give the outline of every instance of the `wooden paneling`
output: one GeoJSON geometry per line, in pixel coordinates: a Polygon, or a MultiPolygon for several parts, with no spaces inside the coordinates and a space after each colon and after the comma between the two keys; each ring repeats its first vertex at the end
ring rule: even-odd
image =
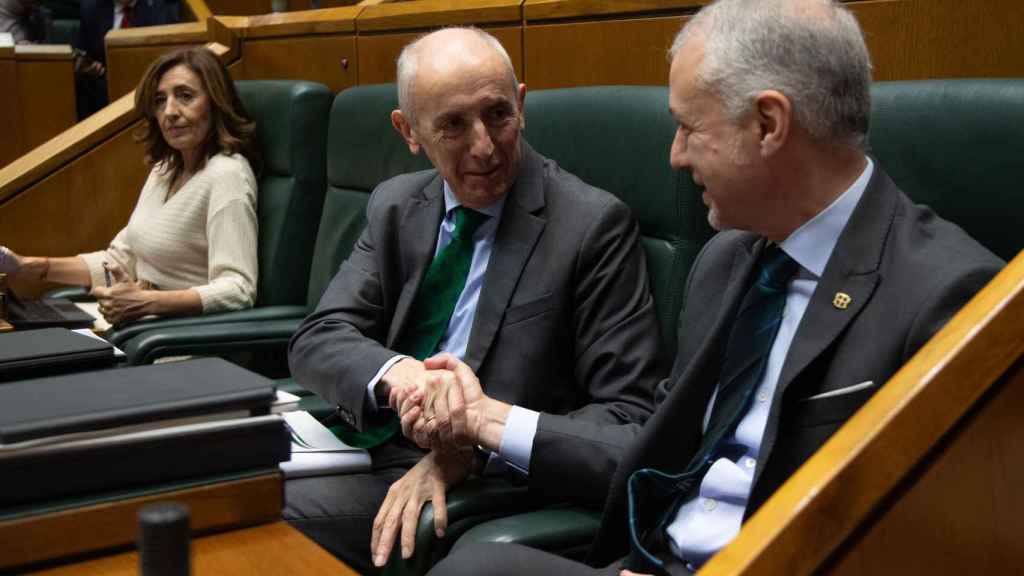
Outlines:
{"type": "Polygon", "coordinates": [[[871,2],[850,2],[850,7],[858,17],[865,32],[875,67],[876,80],[978,77],[1024,77],[1024,37],[1024,7],[1019,0],[988,0],[984,2],[964,2],[953,0],[879,0],[871,2]]]}
{"type": "Polygon", "coordinates": [[[357,21],[358,31],[391,31],[403,29],[419,29],[455,25],[481,25],[503,23],[521,22],[521,0],[418,0],[414,2],[397,2],[364,7],[357,21]]]}
{"type": "Polygon", "coordinates": [[[250,15],[267,14],[272,12],[272,0],[205,0],[208,7],[214,15],[250,15]]]}
{"type": "MultiPolygon", "coordinates": [[[[359,84],[375,84],[395,81],[397,59],[403,47],[422,33],[411,33],[360,35],[358,39],[359,47],[359,84]]],[[[514,27],[484,28],[499,40],[508,53],[518,78],[524,79],[522,30],[519,26],[514,27]]]]}
{"type": "Polygon", "coordinates": [[[0,140],[0,167],[5,166],[23,153],[24,148],[21,132],[21,123],[18,100],[21,92],[17,88],[17,70],[13,47],[9,48],[0,48],[0,86],[8,87],[0,92],[0,126],[3,126],[3,136],[0,140]]]}
{"type": "Polygon", "coordinates": [[[965,424],[956,436],[906,493],[897,498],[865,535],[846,549],[829,572],[838,576],[872,574],[1002,574],[1017,573],[1024,564],[1024,514],[1024,466],[1019,457],[1019,447],[1024,445],[1024,426],[1021,422],[1020,407],[1024,405],[1024,365],[1018,364],[999,390],[965,424]]]}
{"type": "Polygon", "coordinates": [[[320,36],[271,39],[249,39],[244,42],[242,65],[245,79],[304,79],[323,83],[336,92],[356,84],[357,74],[356,41],[353,35],[320,36]]]}
{"type": "MultiPolygon", "coordinates": [[[[142,147],[133,140],[130,128],[114,137],[0,206],[0,242],[23,254],[36,255],[65,256],[104,248],[127,222],[149,170],[144,164],[142,147]]],[[[18,293],[36,294],[42,286],[17,285],[18,293]]]]}
{"type": "Polygon", "coordinates": [[[281,13],[250,17],[248,23],[243,32],[245,38],[276,37],[336,33],[355,33],[355,19],[362,9],[358,7],[346,7],[315,10],[292,13],[281,13]]]}
{"type": "Polygon", "coordinates": [[[985,570],[1013,558],[1013,572],[1021,565],[1020,533],[1024,533],[1024,503],[1018,489],[1024,480],[1024,467],[1016,455],[1024,437],[1018,406],[1024,401],[1024,383],[1020,371],[1024,346],[1024,256],[1019,255],[960,311],[841,428],[745,524],[738,537],[703,567],[702,574],[810,574],[820,570],[834,550],[847,550],[848,562],[838,564],[843,573],[961,573],[951,555],[964,554],[971,573],[1006,573],[1006,569],[985,570]],[[892,556],[921,551],[913,567],[892,556]],[[943,565],[923,565],[938,553],[943,565]],[[963,419],[975,405],[979,409],[968,421],[963,419]],[[859,546],[855,538],[868,534],[859,546]]]}
{"type": "MultiPolygon", "coordinates": [[[[199,575],[236,575],[259,576],[308,575],[358,576],[356,572],[346,566],[295,529],[282,521],[272,524],[228,532],[196,539],[192,543],[192,573],[199,575]]],[[[139,558],[135,551],[34,573],[38,576],[65,576],[95,574],[110,576],[137,576],[139,568],[139,558]]]]}
{"type": "Polygon", "coordinates": [[[212,16],[212,13],[204,0],[183,0],[182,5],[185,16],[185,20],[192,20],[201,22],[212,16]]]}
{"type": "Polygon", "coordinates": [[[690,11],[695,11],[702,5],[709,4],[711,0],[618,0],[612,3],[605,0],[525,0],[523,4],[524,19],[528,21],[537,20],[616,15],[626,15],[632,13],[646,13],[669,10],[676,11],[683,9],[690,11]]]}
{"type": "Polygon", "coordinates": [[[17,75],[17,90],[19,94],[19,114],[21,123],[22,153],[38,146],[75,124],[76,120],[74,65],[70,46],[21,46],[16,49],[17,75]],[[39,51],[47,47],[45,52],[39,51]]]}
{"type": "Polygon", "coordinates": [[[252,477],[149,494],[88,505],[35,516],[28,516],[0,522],[0,567],[7,569],[15,566],[68,557],[79,554],[133,545],[138,532],[138,511],[145,506],[157,502],[176,501],[189,507],[191,531],[200,533],[278,521],[283,505],[283,479],[280,472],[271,472],[252,477]]]}
{"type": "Polygon", "coordinates": [[[524,47],[527,85],[532,89],[539,89],[608,84],[640,84],[667,85],[669,65],[666,52],[684,20],[684,16],[661,17],[558,24],[528,25],[524,31],[524,47]]]}

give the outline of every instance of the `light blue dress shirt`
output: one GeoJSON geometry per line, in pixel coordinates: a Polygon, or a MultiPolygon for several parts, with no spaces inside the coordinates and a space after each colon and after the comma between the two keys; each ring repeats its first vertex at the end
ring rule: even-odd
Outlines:
{"type": "MultiPolygon", "coordinates": [[[[779,247],[801,266],[788,286],[782,321],[770,351],[764,373],[755,391],[753,402],[731,437],[723,439],[723,444],[737,447],[736,453],[744,454],[736,459],[720,458],[714,462],[702,480],[697,496],[683,504],[666,530],[670,549],[693,568],[698,568],[738,534],[749,498],[765,429],[780,374],[796,331],[841,234],[867,186],[873,171],[873,163],[868,158],[867,166],[855,182],[829,206],[791,234],[779,247]]],[[[706,428],[717,394],[717,389],[706,410],[704,424],[706,428]]]]}
{"type": "MultiPolygon", "coordinates": [[[[467,348],[476,308],[484,281],[496,233],[506,197],[504,196],[490,206],[476,210],[490,216],[474,233],[474,250],[465,286],[457,301],[445,334],[439,344],[438,350],[452,354],[460,359],[464,358],[467,348]]],[[[442,220],[435,249],[435,256],[451,242],[455,224],[454,209],[461,205],[446,181],[443,181],[443,190],[445,205],[445,216],[442,220]]],[[[373,409],[377,409],[374,387],[393,364],[408,356],[396,355],[388,360],[377,372],[368,384],[368,401],[373,409]]]]}

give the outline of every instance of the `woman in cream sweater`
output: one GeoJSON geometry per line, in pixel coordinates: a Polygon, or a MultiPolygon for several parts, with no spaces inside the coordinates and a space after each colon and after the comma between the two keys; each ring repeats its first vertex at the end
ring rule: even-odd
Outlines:
{"type": "Polygon", "coordinates": [[[148,315],[169,316],[194,315],[252,307],[257,292],[257,251],[256,180],[252,166],[258,161],[254,139],[255,124],[247,115],[226,70],[212,53],[202,47],[167,53],[152,64],[136,89],[135,107],[148,120],[136,138],[146,146],[147,160],[152,168],[127,226],[119,232],[105,250],[68,257],[23,257],[0,245],[0,272],[56,283],[90,287],[104,317],[112,324],[122,324],[148,315]]]}

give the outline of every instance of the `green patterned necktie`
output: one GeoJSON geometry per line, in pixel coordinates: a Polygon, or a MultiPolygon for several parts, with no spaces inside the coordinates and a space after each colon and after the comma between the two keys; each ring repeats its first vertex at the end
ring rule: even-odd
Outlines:
{"type": "MultiPolygon", "coordinates": [[[[479,227],[490,217],[486,214],[459,206],[453,209],[455,222],[450,242],[433,259],[419,287],[405,330],[396,343],[395,350],[420,360],[427,358],[435,352],[445,333],[457,302],[465,286],[471,264],[474,248],[473,236],[479,227]]],[[[330,428],[344,443],[362,448],[374,447],[388,440],[400,430],[400,422],[393,413],[377,412],[382,415],[381,422],[369,425],[361,432],[345,425],[330,428]]]]}

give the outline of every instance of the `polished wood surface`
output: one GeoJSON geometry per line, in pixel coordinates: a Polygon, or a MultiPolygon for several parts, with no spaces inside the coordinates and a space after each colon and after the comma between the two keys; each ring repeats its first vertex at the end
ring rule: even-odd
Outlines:
{"type": "MultiPolygon", "coordinates": [[[[397,58],[404,46],[419,36],[422,32],[409,32],[411,33],[362,35],[358,36],[359,70],[359,81],[360,85],[391,82],[395,82],[397,58]]],[[[524,78],[522,29],[516,25],[511,27],[482,27],[496,37],[508,53],[518,78],[524,78]]]]}
{"type": "Polygon", "coordinates": [[[280,471],[258,476],[196,487],[159,493],[0,522],[0,569],[71,557],[75,555],[131,545],[137,537],[139,510],[146,505],[158,502],[172,501],[187,505],[190,513],[190,527],[195,534],[278,521],[283,505],[283,480],[280,471]]]}
{"type": "Polygon", "coordinates": [[[273,38],[249,40],[244,43],[243,77],[247,79],[299,79],[320,82],[337,92],[356,84],[357,74],[356,39],[351,35],[331,35],[322,37],[273,38]]]}
{"type": "Polygon", "coordinates": [[[21,153],[25,153],[74,125],[77,121],[75,99],[74,64],[71,47],[67,45],[23,45],[15,48],[15,59],[17,66],[18,113],[20,120],[21,153]]]}
{"type": "MultiPolygon", "coordinates": [[[[828,556],[835,551],[846,555],[836,567],[842,573],[857,572],[858,566],[884,566],[883,573],[898,573],[903,561],[892,557],[902,547],[932,556],[962,555],[983,564],[965,564],[981,572],[1010,558],[1021,560],[1020,534],[1024,532],[1024,508],[1019,491],[1024,472],[1016,452],[1024,439],[1024,425],[1019,416],[1019,407],[1024,400],[1024,382],[1020,370],[1024,339],[1024,259],[1022,253],[983,289],[749,519],[737,538],[706,565],[700,574],[809,574],[827,567],[828,556]],[[858,545],[857,536],[867,534],[858,545]]],[[[922,573],[946,573],[946,566],[931,564],[936,568],[922,573]]],[[[949,558],[951,568],[962,564],[949,558]]],[[[921,564],[909,572],[921,573],[921,564]]]]}
{"type": "Polygon", "coordinates": [[[0,168],[5,166],[24,153],[26,149],[23,143],[23,137],[21,133],[20,91],[14,88],[18,86],[17,77],[17,66],[13,46],[11,47],[0,47],[0,85],[8,87],[0,92],[0,126],[4,126],[4,134],[0,141],[0,168]]]}
{"type": "MultiPolygon", "coordinates": [[[[198,538],[192,541],[192,573],[198,575],[261,576],[308,575],[357,576],[356,572],[342,563],[299,532],[284,522],[275,523],[198,538]]],[[[138,574],[138,554],[134,551],[34,573],[39,576],[75,576],[79,575],[134,576],[138,574]]]]}
{"type": "Polygon", "coordinates": [[[183,0],[182,4],[187,18],[190,14],[192,20],[203,22],[212,15],[212,13],[204,0],[183,0]]]}
{"type": "Polygon", "coordinates": [[[362,7],[344,7],[342,8],[331,8],[291,13],[281,13],[250,17],[248,24],[244,30],[244,36],[248,38],[293,36],[298,35],[312,35],[334,33],[355,33],[355,19],[361,11],[362,7]]]}
{"type": "Polygon", "coordinates": [[[634,13],[648,13],[660,11],[675,11],[684,10],[694,12],[703,5],[709,4],[711,0],[618,0],[614,2],[609,2],[605,0],[524,0],[523,5],[524,20],[538,20],[617,15],[626,15],[634,13]]]}
{"type": "Polygon", "coordinates": [[[210,10],[216,15],[250,15],[267,14],[272,12],[273,3],[272,0],[205,0],[210,10]]]}
{"type": "Polygon", "coordinates": [[[357,27],[360,32],[429,28],[454,25],[481,25],[501,23],[521,22],[521,0],[419,0],[412,2],[388,3],[364,7],[357,21],[357,27]]]}
{"type": "Polygon", "coordinates": [[[109,31],[104,39],[109,54],[110,47],[131,47],[191,43],[201,43],[206,39],[207,29],[206,21],[200,22],[190,22],[157,26],[124,28],[109,31]]]}
{"type": "Polygon", "coordinates": [[[684,20],[685,16],[665,16],[624,20],[531,25],[524,29],[524,56],[526,67],[526,83],[532,89],[611,84],[667,85],[669,65],[667,51],[684,20]]]}

